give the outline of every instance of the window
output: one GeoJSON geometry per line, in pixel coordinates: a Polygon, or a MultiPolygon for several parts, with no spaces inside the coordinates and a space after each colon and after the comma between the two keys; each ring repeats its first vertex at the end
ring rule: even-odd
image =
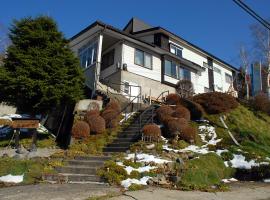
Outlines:
{"type": "Polygon", "coordinates": [[[85,46],[79,50],[79,55],[81,67],[86,68],[90,66],[96,62],[97,52],[97,42],[93,43],[92,43],[85,46]]]}
{"type": "Polygon", "coordinates": [[[115,50],[113,49],[107,53],[103,55],[102,60],[101,66],[101,70],[103,70],[110,66],[114,64],[114,56],[115,50]]]}
{"type": "Polygon", "coordinates": [[[181,80],[191,80],[191,75],[190,71],[184,68],[179,67],[178,72],[178,78],[181,80]]]}
{"type": "Polygon", "coordinates": [[[221,70],[215,67],[213,67],[214,72],[221,74],[221,70]]]}
{"type": "Polygon", "coordinates": [[[227,83],[231,84],[232,82],[232,76],[226,73],[225,74],[225,79],[226,83],[227,83]]]}
{"type": "Polygon", "coordinates": [[[152,55],[137,49],[135,51],[135,58],[134,63],[143,67],[145,67],[149,69],[153,68],[152,67],[152,55]]]}
{"type": "Polygon", "coordinates": [[[172,53],[179,57],[182,57],[182,48],[176,46],[172,44],[170,44],[170,49],[171,53],[172,53]]]}
{"type": "Polygon", "coordinates": [[[177,65],[174,63],[170,61],[166,60],[165,61],[165,75],[171,76],[172,77],[177,78],[177,65]]]}

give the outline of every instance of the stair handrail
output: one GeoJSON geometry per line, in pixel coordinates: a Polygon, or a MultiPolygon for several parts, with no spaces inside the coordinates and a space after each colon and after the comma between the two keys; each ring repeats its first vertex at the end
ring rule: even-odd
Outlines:
{"type": "Polygon", "coordinates": [[[168,96],[169,94],[169,90],[165,90],[167,91],[164,91],[161,93],[160,94],[156,99],[156,102],[158,102],[159,98],[162,97],[162,101],[163,101],[164,95],[166,92],[168,96]]]}
{"type": "MultiPolygon", "coordinates": [[[[125,122],[127,119],[127,109],[131,104],[132,106],[132,112],[133,110],[133,104],[135,100],[141,97],[141,94],[139,94],[133,98],[119,113],[116,114],[119,115],[122,113],[126,114],[125,115],[123,122],[125,122]]],[[[137,103],[137,109],[138,111],[141,107],[141,104],[139,103],[137,103]]]]}
{"type": "Polygon", "coordinates": [[[151,110],[151,116],[146,122],[147,125],[151,120],[151,123],[153,123],[154,115],[154,107],[152,106],[150,106],[142,112],[139,117],[139,121],[140,133],[142,133],[142,127],[143,129],[142,124],[142,116],[144,116],[146,112],[149,112],[147,111],[151,110]]]}

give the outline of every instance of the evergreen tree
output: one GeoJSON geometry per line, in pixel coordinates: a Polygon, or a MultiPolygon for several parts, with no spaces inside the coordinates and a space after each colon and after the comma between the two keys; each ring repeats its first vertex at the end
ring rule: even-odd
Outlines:
{"type": "Polygon", "coordinates": [[[52,18],[44,16],[34,18],[29,17],[14,22],[10,30],[9,36],[12,42],[7,51],[7,57],[4,61],[4,66],[0,68],[0,102],[3,101],[15,106],[21,111],[31,114],[46,114],[50,109],[59,105],[73,103],[82,97],[84,80],[82,71],[79,65],[79,61],[68,47],[68,42],[64,37],[62,33],[58,31],[57,25],[52,18]]]}

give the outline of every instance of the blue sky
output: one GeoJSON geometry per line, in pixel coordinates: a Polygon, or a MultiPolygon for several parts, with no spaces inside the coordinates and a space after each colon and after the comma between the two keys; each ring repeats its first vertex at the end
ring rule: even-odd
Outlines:
{"type": "MultiPolygon", "coordinates": [[[[99,20],[112,25],[118,28],[123,28],[130,18],[134,16],[154,26],[161,26],[208,51],[211,53],[235,66],[239,66],[239,49],[241,45],[246,45],[248,50],[252,50],[252,38],[249,26],[257,22],[230,0],[140,0],[131,1],[127,0],[69,0],[1,0],[0,23],[8,28],[13,19],[19,19],[23,17],[44,14],[53,17],[57,22],[60,30],[69,38],[93,22],[99,20]]],[[[264,18],[270,18],[270,0],[244,0],[244,2],[250,6],[264,18]]]]}

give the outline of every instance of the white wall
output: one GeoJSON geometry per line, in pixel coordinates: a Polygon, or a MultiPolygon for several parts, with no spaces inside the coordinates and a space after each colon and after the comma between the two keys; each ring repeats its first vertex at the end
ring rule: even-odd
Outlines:
{"type": "MultiPolygon", "coordinates": [[[[226,73],[232,76],[232,71],[226,68],[220,64],[214,61],[213,64],[214,67],[216,67],[221,70],[221,77],[222,81],[221,79],[222,83],[221,81],[222,89],[223,89],[222,92],[227,92],[230,86],[230,84],[226,82],[225,77],[225,73],[226,73]]],[[[214,78],[214,83],[216,84],[217,79],[216,81],[214,78]]]]}
{"type": "Polygon", "coordinates": [[[128,71],[138,75],[146,77],[154,80],[161,81],[161,58],[157,55],[150,52],[146,49],[133,45],[135,44],[128,43],[124,43],[123,46],[123,63],[127,64],[127,69],[128,71]],[[151,54],[152,56],[152,69],[148,69],[144,67],[137,65],[134,63],[135,49],[137,48],[151,54]]]}

